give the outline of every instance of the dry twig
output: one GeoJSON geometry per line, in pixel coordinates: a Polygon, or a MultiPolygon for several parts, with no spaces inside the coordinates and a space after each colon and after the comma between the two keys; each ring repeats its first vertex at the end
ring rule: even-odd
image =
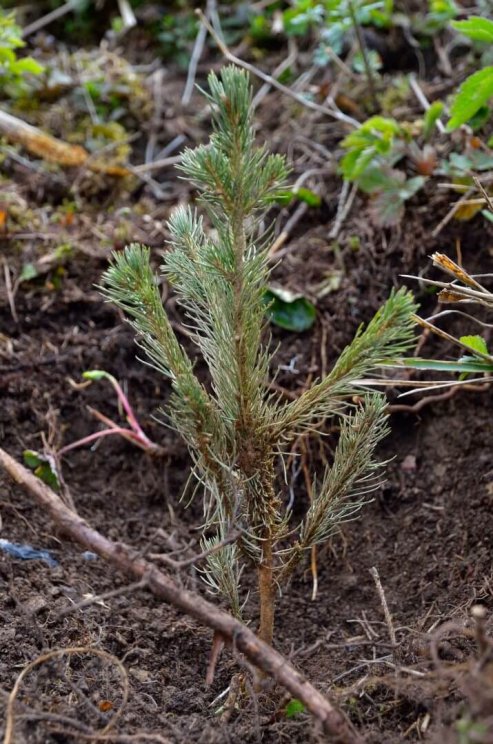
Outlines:
{"type": "MultiPolygon", "coordinates": [[[[117,722],[121,715],[127,702],[129,693],[129,686],[128,677],[125,668],[118,658],[107,652],[97,648],[84,646],[85,647],[72,647],[61,649],[53,650],[39,656],[25,667],[18,676],[7,702],[6,717],[6,724],[3,744],[12,744],[13,740],[15,717],[14,710],[15,702],[23,680],[35,667],[53,659],[76,655],[87,654],[93,654],[115,665],[118,669],[122,680],[123,690],[122,702],[109,721],[106,725],[99,733],[105,734],[111,730],[117,722]]],[[[61,501],[59,502],[66,508],[61,501]]]]}
{"type": "Polygon", "coordinates": [[[247,657],[250,662],[288,689],[292,695],[303,702],[306,707],[320,722],[325,732],[331,736],[334,744],[362,744],[362,739],[348,720],[279,653],[258,638],[253,631],[232,616],[196,594],[179,586],[166,574],[144,559],[135,557],[134,551],[119,543],[114,543],[94,529],[77,514],[70,510],[52,490],[4,451],[0,448],[0,465],[18,485],[29,492],[36,501],[65,534],[86,548],[98,554],[121,572],[138,580],[148,576],[148,586],[154,594],[212,629],[247,657]]]}
{"type": "Polygon", "coordinates": [[[356,128],[360,125],[357,120],[345,114],[337,108],[330,109],[325,106],[316,103],[295,92],[258,68],[233,54],[218,35],[204,14],[201,10],[196,10],[197,14],[213,38],[224,57],[230,62],[246,70],[278,90],[292,98],[307,108],[323,114],[343,123],[348,124],[352,127],[356,128]]]}

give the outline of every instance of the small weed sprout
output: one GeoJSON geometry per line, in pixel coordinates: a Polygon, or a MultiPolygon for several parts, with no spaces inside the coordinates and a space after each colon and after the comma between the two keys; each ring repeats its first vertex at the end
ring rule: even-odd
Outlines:
{"type": "Polygon", "coordinates": [[[202,217],[189,207],[177,208],[170,221],[171,249],[165,256],[162,272],[178,296],[195,343],[210,371],[210,386],[199,382],[189,356],[177,340],[161,300],[157,280],[149,264],[149,249],[135,244],[115,256],[102,281],[105,295],[125,312],[151,364],[170,379],[172,390],[167,418],[187,442],[204,502],[204,549],[210,548],[238,530],[241,537],[209,556],[204,577],[211,590],[225,597],[234,615],[241,617],[240,576],[245,565],[256,568],[260,603],[259,637],[272,644],[276,594],[311,548],[329,539],[341,523],[355,517],[379,482],[382,463],[375,459],[375,449],[388,430],[385,398],[363,390],[357,380],[374,368],[400,355],[413,345],[413,296],[403,289],[393,293],[364,331],[361,327],[352,343],[343,352],[330,373],[306,390],[298,399],[285,403],[267,387],[273,352],[269,351],[264,294],[269,280],[268,239],[258,235],[262,216],[282,187],[287,171],[284,158],[255,145],[252,121],[251,91],[247,74],[230,66],[208,78],[214,130],[209,144],[185,151],[180,169],[199,191],[201,204],[214,230],[207,233],[202,217]],[[340,437],[332,464],[315,487],[311,505],[298,527],[287,509],[287,490],[278,468],[292,442],[329,416],[340,421],[340,437]],[[348,404],[348,398],[360,391],[360,403],[348,404]]]}
{"type": "Polygon", "coordinates": [[[29,91],[28,77],[38,75],[44,71],[44,67],[31,57],[27,56],[19,59],[16,51],[26,45],[22,38],[22,30],[15,22],[14,13],[8,13],[0,9],[0,98],[5,93],[14,98],[29,91]]]}
{"type": "Polygon", "coordinates": [[[118,381],[108,372],[101,370],[87,370],[82,375],[87,384],[101,380],[106,380],[110,382],[116,394],[119,406],[124,412],[128,427],[122,426],[95,410],[91,409],[94,416],[104,424],[105,428],[67,445],[59,450],[58,455],[62,456],[68,452],[81,446],[94,443],[103,437],[117,435],[126,439],[149,454],[157,454],[161,452],[161,448],[149,439],[141,427],[128,398],[118,381]]]}

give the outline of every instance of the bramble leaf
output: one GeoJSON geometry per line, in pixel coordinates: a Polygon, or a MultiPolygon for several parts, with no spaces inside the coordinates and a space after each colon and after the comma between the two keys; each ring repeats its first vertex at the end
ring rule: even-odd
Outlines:
{"type": "Polygon", "coordinates": [[[464,35],[473,40],[488,43],[493,43],[493,21],[489,19],[477,16],[472,16],[462,21],[452,21],[451,23],[452,27],[464,35]]]}
{"type": "Polygon", "coordinates": [[[342,145],[347,151],[340,162],[340,171],[346,180],[353,181],[357,179],[376,157],[387,155],[391,152],[396,136],[402,133],[401,128],[396,120],[378,116],[373,116],[362,124],[359,128],[352,132],[343,140],[342,145]]]}
{"type": "Polygon", "coordinates": [[[488,66],[474,73],[465,80],[459,88],[453,101],[450,111],[451,116],[446,128],[450,132],[456,129],[474,116],[481,107],[485,106],[493,95],[493,66],[488,66]]]}
{"type": "Polygon", "coordinates": [[[482,354],[489,354],[486,342],[482,336],[476,335],[469,335],[460,337],[460,341],[474,351],[478,351],[482,354]]]}

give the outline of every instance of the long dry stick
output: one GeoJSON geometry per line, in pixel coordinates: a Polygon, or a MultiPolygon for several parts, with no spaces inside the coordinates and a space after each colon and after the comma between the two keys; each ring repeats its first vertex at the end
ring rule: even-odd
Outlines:
{"type": "Polygon", "coordinates": [[[218,608],[200,596],[177,585],[173,579],[146,560],[136,557],[133,551],[125,545],[111,541],[94,529],[76,513],[67,507],[51,489],[2,449],[0,449],[0,465],[12,478],[19,485],[29,492],[35,500],[65,534],[106,560],[121,572],[138,580],[146,578],[148,587],[157,596],[211,628],[245,656],[258,668],[272,677],[281,684],[296,698],[302,701],[308,710],[320,721],[325,732],[332,737],[333,744],[363,744],[363,740],[343,714],[315,688],[279,653],[263,642],[248,628],[228,613],[218,608]]]}
{"type": "Polygon", "coordinates": [[[253,65],[233,54],[218,35],[202,11],[199,8],[196,12],[201,21],[207,29],[225,58],[230,62],[245,69],[249,72],[293,99],[307,108],[318,112],[356,128],[359,126],[359,122],[353,118],[345,114],[335,107],[331,109],[310,100],[302,95],[297,93],[274,78],[253,65]]]}

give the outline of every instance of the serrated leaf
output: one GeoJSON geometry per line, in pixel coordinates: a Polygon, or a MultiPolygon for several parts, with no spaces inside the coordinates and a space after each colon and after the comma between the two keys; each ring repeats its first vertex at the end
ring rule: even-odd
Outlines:
{"type": "Polygon", "coordinates": [[[391,169],[380,166],[371,166],[364,171],[357,179],[358,187],[365,193],[370,194],[381,191],[388,191],[399,187],[403,179],[395,174],[401,174],[401,171],[391,169]]]}
{"type": "Polygon", "coordinates": [[[489,353],[485,339],[479,335],[469,335],[465,336],[461,336],[459,340],[474,351],[478,351],[483,354],[489,354],[489,353]]]}
{"type": "Polygon", "coordinates": [[[417,176],[406,181],[404,172],[393,170],[392,180],[388,182],[387,189],[379,193],[372,201],[370,208],[373,221],[378,225],[386,227],[397,225],[401,220],[404,213],[404,203],[413,196],[424,185],[426,178],[422,176],[417,176]]]}
{"type": "Polygon", "coordinates": [[[305,712],[306,708],[304,704],[298,699],[291,699],[285,707],[284,711],[286,718],[290,719],[295,717],[295,716],[305,712]]]}
{"type": "Polygon", "coordinates": [[[286,290],[278,289],[270,289],[265,292],[264,298],[268,306],[268,316],[272,323],[286,330],[294,332],[302,332],[311,328],[316,318],[316,310],[313,304],[301,295],[293,295],[286,290]]]}
{"type": "Polygon", "coordinates": [[[482,106],[485,106],[493,95],[493,67],[491,66],[478,71],[467,78],[462,84],[456,94],[450,110],[451,115],[446,128],[448,132],[453,131],[473,117],[482,106]]]}
{"type": "Polygon", "coordinates": [[[479,16],[471,16],[467,19],[462,21],[452,21],[451,23],[452,27],[464,35],[473,40],[488,43],[493,43],[493,21],[479,16]]]}
{"type": "Polygon", "coordinates": [[[413,197],[423,186],[427,179],[423,176],[417,176],[406,180],[404,184],[400,187],[399,192],[399,198],[405,201],[413,197]]]}
{"type": "Polygon", "coordinates": [[[346,180],[353,181],[358,178],[372,161],[379,156],[389,155],[392,149],[395,137],[401,133],[401,128],[395,120],[379,116],[373,116],[348,135],[343,140],[342,145],[347,151],[340,163],[340,171],[346,180]]]}
{"type": "Polygon", "coordinates": [[[385,191],[378,194],[372,201],[370,207],[370,211],[373,222],[377,225],[383,227],[389,227],[398,225],[402,219],[404,214],[404,201],[400,199],[396,191],[385,191]]]}

